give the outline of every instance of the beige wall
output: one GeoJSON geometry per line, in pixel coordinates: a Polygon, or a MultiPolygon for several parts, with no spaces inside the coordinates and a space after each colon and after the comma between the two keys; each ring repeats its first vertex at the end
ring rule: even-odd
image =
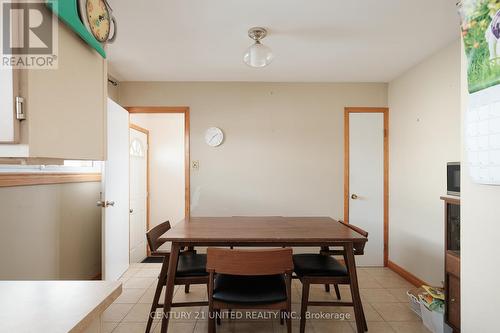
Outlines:
{"type": "Polygon", "coordinates": [[[120,104],[127,106],[189,106],[191,110],[191,160],[199,160],[200,166],[199,171],[191,170],[191,211],[193,216],[220,215],[322,215],[336,217],[343,217],[343,111],[345,106],[387,106],[387,84],[296,84],[274,83],[212,83],[122,82],[119,88],[120,104]],[[207,127],[219,126],[225,134],[224,143],[218,147],[210,147],[203,141],[207,127]]]}
{"type": "MultiPolygon", "coordinates": [[[[462,152],[464,159],[461,175],[461,318],[462,332],[493,332],[498,330],[498,309],[500,309],[500,292],[498,286],[498,282],[500,274],[500,267],[497,262],[500,257],[500,248],[498,238],[500,234],[500,186],[481,185],[473,183],[471,179],[465,157],[466,152],[465,145],[462,143],[462,152]]],[[[462,125],[468,101],[468,95],[466,83],[466,59],[462,49],[462,125]]]]}
{"type": "Polygon", "coordinates": [[[149,159],[150,181],[150,228],[168,220],[172,225],[184,218],[185,212],[185,180],[184,129],[184,114],[131,114],[130,119],[131,122],[149,130],[149,159]]]}
{"type": "Polygon", "coordinates": [[[94,182],[90,183],[10,187],[0,188],[0,209],[2,216],[0,226],[0,279],[90,279],[100,273],[101,257],[101,211],[95,204],[99,197],[100,183],[94,182]]]}
{"type": "Polygon", "coordinates": [[[446,162],[460,161],[460,45],[458,41],[438,52],[389,83],[390,131],[390,202],[389,259],[423,280],[434,285],[441,285],[444,278],[444,234],[443,203],[439,198],[446,193],[446,162]]]}

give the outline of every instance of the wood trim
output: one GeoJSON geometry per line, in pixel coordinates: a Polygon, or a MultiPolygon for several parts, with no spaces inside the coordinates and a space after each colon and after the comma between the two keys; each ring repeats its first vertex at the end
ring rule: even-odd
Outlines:
{"type": "Polygon", "coordinates": [[[344,112],[344,221],[349,224],[349,195],[350,191],[349,176],[349,161],[350,157],[349,150],[349,113],[382,113],[384,117],[384,197],[384,224],[383,228],[384,240],[384,266],[388,266],[389,236],[389,121],[388,108],[356,107],[345,107],[344,112]]]}
{"type": "Polygon", "coordinates": [[[101,173],[0,173],[0,187],[28,186],[70,183],[93,182],[101,182],[101,173]]]}
{"type": "Polygon", "coordinates": [[[446,196],[442,196],[439,198],[447,203],[458,205],[460,205],[460,197],[452,197],[446,196]]]}
{"type": "Polygon", "coordinates": [[[92,277],[91,280],[102,280],[102,275],[103,274],[99,273],[98,274],[92,277]]]}
{"type": "Polygon", "coordinates": [[[148,106],[144,107],[125,107],[126,110],[130,113],[185,113],[189,113],[189,107],[185,106],[164,107],[152,106],[148,106]]]}
{"type": "MultiPolygon", "coordinates": [[[[150,140],[149,130],[137,125],[130,122],[130,116],[129,118],[129,128],[139,131],[145,134],[146,136],[147,149],[146,162],[147,163],[146,168],[147,173],[146,174],[146,184],[147,188],[146,189],[147,193],[146,210],[146,232],[150,230],[150,185],[150,140]]],[[[151,250],[147,244],[147,257],[151,256],[151,250]]],[[[129,236],[129,246],[130,244],[130,234],[129,236]]],[[[129,223],[130,225],[130,218],[129,223]]],[[[130,173],[129,176],[130,178],[130,173]]]]}
{"type": "Polygon", "coordinates": [[[131,123],[129,123],[129,128],[132,129],[139,131],[149,136],[149,130],[146,129],[138,125],[131,123]]]}
{"type": "Polygon", "coordinates": [[[124,108],[130,113],[180,113],[184,114],[185,147],[185,217],[190,217],[190,108],[186,106],[163,107],[155,106],[128,106],[124,108]]]}
{"type": "Polygon", "coordinates": [[[415,286],[419,287],[423,285],[429,285],[425,281],[412,274],[393,262],[389,260],[388,261],[387,267],[396,273],[415,286]]]}

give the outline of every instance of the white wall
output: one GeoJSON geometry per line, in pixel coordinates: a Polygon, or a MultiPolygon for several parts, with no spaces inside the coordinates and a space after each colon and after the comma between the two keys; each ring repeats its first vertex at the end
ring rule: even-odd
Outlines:
{"type": "MultiPolygon", "coordinates": [[[[461,324],[462,332],[498,332],[498,311],[500,307],[500,289],[498,285],[500,273],[500,266],[498,262],[500,255],[499,237],[500,233],[500,186],[479,185],[472,182],[467,165],[463,162],[461,176],[461,324]]],[[[462,48],[462,125],[468,101],[468,95],[466,81],[466,59],[462,48]]],[[[464,143],[462,140],[462,153],[465,161],[466,152],[464,143]]]]}
{"type": "Polygon", "coordinates": [[[28,279],[32,280],[45,279],[91,279],[101,272],[101,209],[96,206],[96,202],[99,198],[100,183],[96,182],[84,183],[7,187],[0,188],[0,210],[1,214],[0,233],[0,279],[28,279]]]}
{"type": "Polygon", "coordinates": [[[345,106],[367,106],[382,107],[387,105],[387,85],[382,83],[322,84],[250,83],[235,83],[122,82],[119,88],[120,104],[127,106],[189,106],[191,110],[191,160],[197,160],[201,163],[198,171],[191,170],[191,212],[193,216],[255,215],[320,215],[336,217],[343,217],[343,119],[345,106]],[[207,146],[203,139],[206,129],[212,126],[219,126],[225,134],[224,144],[215,148],[207,146]]]}
{"type": "Polygon", "coordinates": [[[149,130],[150,176],[150,228],[168,220],[172,225],[184,218],[185,212],[185,183],[184,114],[131,114],[130,119],[131,122],[149,130]]]}
{"type": "Polygon", "coordinates": [[[389,83],[388,99],[390,111],[390,166],[389,260],[425,281],[434,285],[440,285],[444,278],[444,230],[443,203],[439,197],[446,194],[446,162],[460,161],[460,45],[458,41],[441,50],[389,83]]]}

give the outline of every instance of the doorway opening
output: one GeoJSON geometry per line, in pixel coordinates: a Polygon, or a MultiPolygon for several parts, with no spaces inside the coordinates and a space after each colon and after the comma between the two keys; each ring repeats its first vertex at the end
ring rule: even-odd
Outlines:
{"type": "Polygon", "coordinates": [[[168,220],[173,225],[186,217],[190,217],[190,165],[189,138],[190,134],[189,113],[189,107],[125,107],[129,113],[130,131],[130,252],[130,262],[140,262],[151,254],[147,244],[145,235],[147,231],[159,224],[168,220]],[[145,146],[145,159],[141,159],[137,150],[141,145],[145,146]]]}
{"type": "Polygon", "coordinates": [[[388,194],[389,190],[388,181],[389,156],[388,145],[389,141],[388,114],[389,108],[351,107],[346,107],[344,115],[344,218],[346,223],[352,223],[364,229],[370,233],[371,238],[367,246],[371,246],[366,252],[374,255],[370,258],[362,258],[361,265],[373,266],[382,265],[386,267],[388,263],[388,232],[389,228],[388,215],[388,194]]]}

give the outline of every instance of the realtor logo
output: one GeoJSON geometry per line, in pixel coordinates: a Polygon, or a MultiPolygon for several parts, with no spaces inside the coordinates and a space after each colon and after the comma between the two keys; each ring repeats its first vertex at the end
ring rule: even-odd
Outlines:
{"type": "Polygon", "coordinates": [[[2,0],[1,13],[2,23],[1,27],[2,31],[1,36],[2,52],[1,67],[6,67],[22,69],[57,69],[57,32],[58,27],[57,22],[57,18],[46,6],[44,0],[31,0],[27,1],[17,0],[2,0]]]}

